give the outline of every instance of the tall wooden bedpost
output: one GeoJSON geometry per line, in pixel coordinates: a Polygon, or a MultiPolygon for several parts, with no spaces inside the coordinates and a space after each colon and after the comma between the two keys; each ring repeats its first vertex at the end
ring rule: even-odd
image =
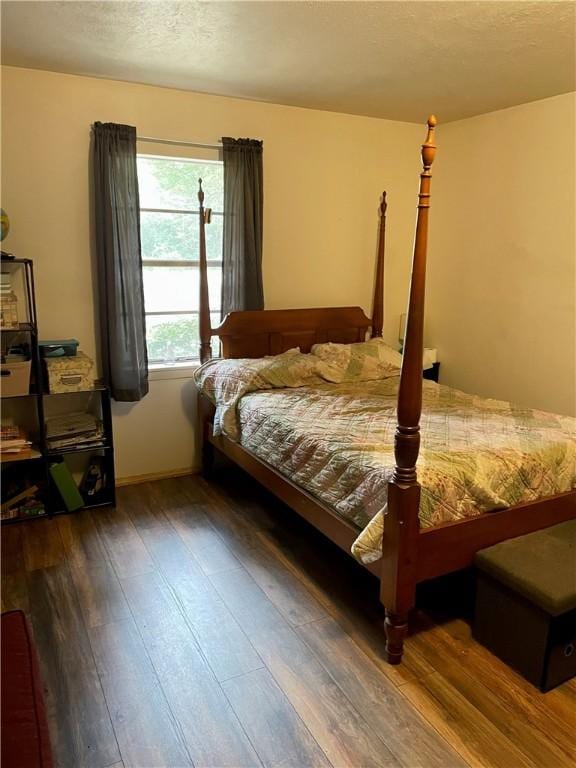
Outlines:
{"type": "Polygon", "coordinates": [[[211,219],[211,209],[204,209],[204,193],[202,187],[202,179],[199,179],[199,189],[198,193],[199,207],[199,241],[200,245],[199,262],[199,324],[200,346],[200,359],[202,363],[206,362],[211,359],[211,324],[209,298],[205,230],[205,225],[210,223],[211,219]]]}
{"type": "Polygon", "coordinates": [[[388,508],[384,523],[381,598],[386,610],[385,626],[387,641],[386,647],[387,659],[392,664],[401,663],[403,644],[408,628],[408,614],[414,604],[416,583],[415,568],[418,547],[420,486],[417,480],[416,465],[419,452],[423,372],[423,340],[426,262],[431,173],[430,169],[435,157],[434,131],[438,120],[432,115],[427,121],[428,133],[422,148],[423,169],[420,178],[419,200],[404,350],[398,397],[397,417],[398,423],[395,435],[395,470],[388,488],[388,508]]]}
{"type": "Polygon", "coordinates": [[[372,312],[372,323],[371,338],[382,337],[383,325],[384,278],[385,237],[386,225],[386,211],[387,207],[386,196],[386,190],[382,195],[379,210],[379,227],[377,257],[376,266],[372,312]]]}
{"type": "MultiPolygon", "coordinates": [[[[208,361],[212,358],[211,345],[211,323],[209,299],[206,247],[205,226],[211,221],[211,209],[204,209],[204,193],[202,187],[202,179],[199,179],[198,199],[199,203],[199,316],[200,358],[202,364],[208,361]]],[[[205,476],[209,476],[212,469],[214,457],[214,449],[209,440],[211,429],[211,410],[206,398],[198,397],[198,412],[200,425],[202,470],[205,476]]]]}

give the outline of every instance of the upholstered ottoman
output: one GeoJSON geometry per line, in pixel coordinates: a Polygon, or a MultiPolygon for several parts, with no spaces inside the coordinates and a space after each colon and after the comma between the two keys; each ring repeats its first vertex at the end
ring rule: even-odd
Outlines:
{"type": "Polygon", "coordinates": [[[52,768],[53,764],[41,684],[36,656],[29,633],[24,614],[20,611],[11,611],[1,615],[1,643],[2,647],[1,670],[1,768],[52,768]]]}
{"type": "Polygon", "coordinates": [[[547,691],[576,675],[576,519],[492,546],[477,553],[475,563],[478,570],[476,605],[473,629],[473,637],[543,691],[547,691]]]}

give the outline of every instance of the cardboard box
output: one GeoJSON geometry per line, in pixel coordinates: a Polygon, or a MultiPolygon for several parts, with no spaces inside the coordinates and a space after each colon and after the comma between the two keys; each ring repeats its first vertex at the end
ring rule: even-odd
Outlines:
{"type": "Polygon", "coordinates": [[[9,362],[1,364],[0,389],[3,397],[20,396],[29,394],[30,386],[31,360],[19,362],[9,362]]]}
{"type": "Polygon", "coordinates": [[[46,377],[50,394],[75,392],[94,389],[94,362],[80,350],[75,356],[67,356],[43,359],[46,371],[46,377]]]}

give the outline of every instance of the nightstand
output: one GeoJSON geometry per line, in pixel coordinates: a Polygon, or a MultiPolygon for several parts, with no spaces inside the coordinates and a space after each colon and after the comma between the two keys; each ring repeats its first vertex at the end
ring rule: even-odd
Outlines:
{"type": "Polygon", "coordinates": [[[439,379],[439,373],[440,363],[436,362],[432,364],[432,367],[427,369],[423,371],[423,377],[424,379],[433,381],[438,383],[439,379]]]}

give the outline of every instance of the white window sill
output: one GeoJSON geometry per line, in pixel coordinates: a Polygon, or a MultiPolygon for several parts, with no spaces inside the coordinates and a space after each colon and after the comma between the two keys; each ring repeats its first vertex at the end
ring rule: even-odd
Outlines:
{"type": "Polygon", "coordinates": [[[149,380],[153,381],[177,379],[191,379],[195,370],[200,366],[200,360],[196,361],[189,361],[171,364],[170,365],[164,364],[153,363],[149,365],[149,380]]]}

